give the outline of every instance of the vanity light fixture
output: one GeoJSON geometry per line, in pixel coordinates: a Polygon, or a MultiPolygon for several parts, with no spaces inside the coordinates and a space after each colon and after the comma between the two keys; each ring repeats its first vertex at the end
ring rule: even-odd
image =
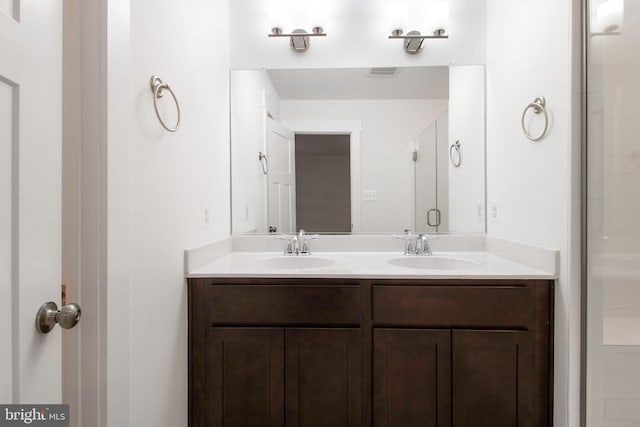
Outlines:
{"type": "Polygon", "coordinates": [[[392,31],[388,39],[402,39],[404,50],[410,54],[416,54],[422,51],[425,39],[447,39],[446,29],[449,22],[449,6],[445,1],[440,1],[428,7],[428,11],[422,16],[418,16],[418,21],[426,21],[433,30],[433,35],[422,35],[420,31],[410,31],[404,35],[403,27],[406,27],[408,12],[405,3],[398,3],[389,11],[393,21],[391,27],[392,31]]]}
{"type": "Polygon", "coordinates": [[[290,37],[290,45],[292,49],[297,52],[303,52],[309,49],[310,41],[310,37],[323,37],[327,36],[322,27],[317,26],[312,28],[312,33],[308,33],[302,29],[296,29],[289,33],[284,33],[280,27],[276,27],[272,28],[272,33],[267,35],[269,37],[290,37]]]}
{"type": "Polygon", "coordinates": [[[387,37],[390,39],[403,39],[403,46],[405,51],[410,54],[416,54],[422,51],[425,39],[448,39],[448,35],[445,35],[445,29],[436,29],[432,36],[423,35],[418,31],[410,31],[406,34],[403,34],[403,29],[396,29],[387,37]]]}

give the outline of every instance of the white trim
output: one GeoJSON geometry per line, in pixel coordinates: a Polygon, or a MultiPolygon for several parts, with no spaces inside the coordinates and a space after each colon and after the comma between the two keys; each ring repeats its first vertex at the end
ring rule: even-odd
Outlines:
{"type": "MultiPolygon", "coordinates": [[[[130,419],[129,353],[131,218],[131,145],[133,100],[130,70],[130,0],[76,0],[65,5],[65,49],[65,97],[78,108],[66,111],[65,132],[75,141],[69,141],[66,161],[73,162],[72,156],[77,155],[77,170],[67,172],[66,179],[77,180],[77,187],[66,193],[71,202],[77,202],[77,230],[69,225],[64,239],[78,240],[67,249],[64,261],[68,268],[77,268],[77,274],[68,274],[74,279],[67,291],[70,302],[79,302],[84,314],[79,326],[67,334],[75,334],[75,339],[68,339],[71,361],[64,366],[67,371],[73,369],[66,387],[72,408],[71,426],[128,427],[130,419]]],[[[74,206],[63,208],[73,214],[74,206]]]]}
{"type": "Polygon", "coordinates": [[[361,209],[360,204],[361,196],[360,149],[362,125],[360,120],[283,120],[284,125],[296,133],[321,134],[350,134],[351,202],[352,232],[361,232],[361,209]]]}

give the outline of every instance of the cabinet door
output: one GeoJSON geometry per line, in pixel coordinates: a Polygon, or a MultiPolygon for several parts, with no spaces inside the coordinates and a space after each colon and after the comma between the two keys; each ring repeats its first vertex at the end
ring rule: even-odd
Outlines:
{"type": "Polygon", "coordinates": [[[285,337],[285,377],[286,427],[324,427],[361,426],[362,390],[361,374],[362,368],[361,334],[359,329],[287,329],[285,337]]]}
{"type": "Polygon", "coordinates": [[[397,427],[427,426],[442,427],[451,425],[451,331],[381,329],[375,328],[374,333],[373,389],[374,427],[397,427]]]}
{"type": "Polygon", "coordinates": [[[217,328],[210,328],[208,336],[206,374],[207,416],[207,426],[243,426],[270,427],[284,426],[284,331],[280,328],[217,328]]]}
{"type": "Polygon", "coordinates": [[[452,349],[453,355],[453,427],[504,427],[544,425],[533,420],[533,390],[535,389],[534,364],[531,333],[523,331],[453,331],[452,349]]]}

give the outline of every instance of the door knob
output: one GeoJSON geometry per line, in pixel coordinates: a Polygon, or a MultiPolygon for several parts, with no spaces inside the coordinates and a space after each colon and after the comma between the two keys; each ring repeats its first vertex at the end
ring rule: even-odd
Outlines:
{"type": "Polygon", "coordinates": [[[47,302],[41,306],[36,315],[36,330],[40,333],[48,333],[54,328],[57,322],[63,329],[71,329],[78,323],[81,317],[81,307],[77,304],[73,303],[65,305],[59,310],[55,302],[47,302]]]}

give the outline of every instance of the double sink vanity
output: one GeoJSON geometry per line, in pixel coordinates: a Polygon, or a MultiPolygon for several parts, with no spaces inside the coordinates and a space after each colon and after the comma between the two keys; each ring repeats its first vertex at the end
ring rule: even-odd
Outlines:
{"type": "Polygon", "coordinates": [[[403,242],[391,235],[325,235],[301,245],[267,235],[239,235],[185,253],[189,293],[189,391],[190,425],[197,426],[543,426],[552,425],[553,353],[553,300],[557,252],[480,235],[443,235],[416,253],[417,237],[403,242]]]}

